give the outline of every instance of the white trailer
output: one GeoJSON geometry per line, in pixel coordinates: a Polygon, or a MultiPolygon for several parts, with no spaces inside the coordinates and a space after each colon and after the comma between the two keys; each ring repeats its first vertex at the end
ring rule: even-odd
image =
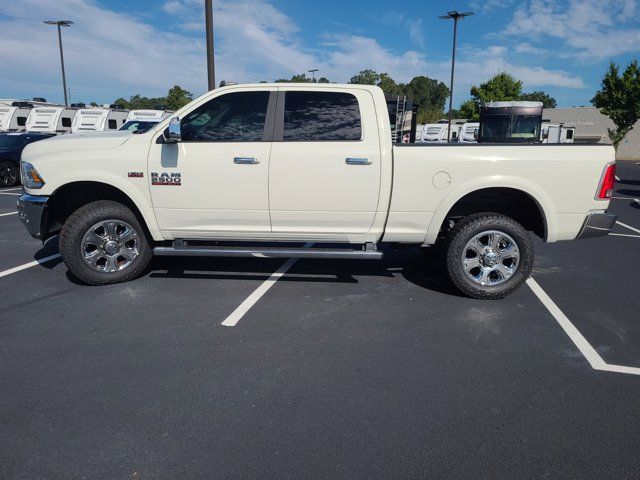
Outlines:
{"type": "Polygon", "coordinates": [[[116,109],[100,107],[80,109],[74,119],[71,129],[71,133],[95,132],[112,131],[117,130],[126,122],[129,111],[122,109],[116,109]]]}
{"type": "Polygon", "coordinates": [[[564,125],[560,124],[542,123],[541,132],[541,143],[574,143],[574,138],[575,128],[571,127],[565,127],[564,125]]]}
{"type": "Polygon", "coordinates": [[[479,122],[467,122],[462,125],[458,138],[458,143],[477,143],[477,140],[480,126],[479,122]]]}
{"type": "Polygon", "coordinates": [[[67,133],[71,131],[72,123],[78,110],[74,108],[68,108],[61,106],[35,106],[30,112],[26,124],[26,131],[31,132],[56,133],[67,133]]]}
{"type": "Polygon", "coordinates": [[[23,101],[10,101],[6,102],[0,101],[0,132],[15,131],[21,131],[25,130],[28,116],[30,112],[34,107],[31,103],[23,101]]]}
{"type": "Polygon", "coordinates": [[[140,110],[130,110],[127,116],[126,122],[131,121],[141,121],[158,122],[169,116],[172,112],[161,110],[142,109],[140,110]]]}

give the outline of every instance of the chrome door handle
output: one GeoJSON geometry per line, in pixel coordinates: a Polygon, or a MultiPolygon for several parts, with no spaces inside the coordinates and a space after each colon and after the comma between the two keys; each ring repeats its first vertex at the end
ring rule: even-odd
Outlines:
{"type": "Polygon", "coordinates": [[[234,163],[237,164],[258,164],[261,162],[257,159],[252,157],[235,157],[234,159],[234,163]]]}
{"type": "Polygon", "coordinates": [[[346,158],[346,164],[351,165],[370,165],[371,163],[368,158],[355,158],[349,157],[351,158],[346,158]]]}

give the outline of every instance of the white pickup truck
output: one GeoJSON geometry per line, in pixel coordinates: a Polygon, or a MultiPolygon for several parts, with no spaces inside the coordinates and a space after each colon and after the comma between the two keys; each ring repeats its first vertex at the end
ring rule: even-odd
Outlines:
{"type": "Polygon", "coordinates": [[[534,254],[529,231],[550,242],[608,234],[617,217],[607,211],[615,175],[614,148],[600,145],[392,145],[387,103],[381,89],[369,86],[326,84],[261,84],[224,87],[207,93],[141,135],[119,132],[77,136],[67,135],[29,145],[22,154],[21,172],[24,191],[18,202],[20,218],[32,236],[44,240],[58,233],[61,256],[73,275],[87,284],[106,284],[134,279],[145,270],[153,255],[381,259],[384,244],[442,245],[451,282],[465,295],[489,299],[504,297],[522,284],[532,269],[534,254]]]}

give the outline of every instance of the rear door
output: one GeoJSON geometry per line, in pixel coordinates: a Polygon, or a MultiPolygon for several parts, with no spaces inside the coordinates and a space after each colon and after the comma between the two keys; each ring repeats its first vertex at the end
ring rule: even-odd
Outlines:
{"type": "Polygon", "coordinates": [[[307,90],[302,87],[285,87],[279,91],[274,138],[271,153],[269,180],[269,197],[272,230],[274,234],[311,234],[347,236],[368,233],[375,219],[379,197],[381,172],[380,144],[373,98],[368,91],[354,89],[351,93],[332,88],[307,90]]]}

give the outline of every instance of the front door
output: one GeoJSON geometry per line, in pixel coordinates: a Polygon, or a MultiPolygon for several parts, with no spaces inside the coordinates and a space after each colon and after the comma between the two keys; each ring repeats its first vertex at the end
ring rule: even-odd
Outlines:
{"type": "Polygon", "coordinates": [[[157,220],[161,231],[175,238],[207,238],[263,234],[271,232],[268,204],[268,178],[272,123],[268,118],[275,109],[276,91],[247,89],[219,95],[197,106],[183,117],[181,123],[182,141],[172,144],[154,143],[150,151],[149,164],[150,188],[157,220]]]}
{"type": "Polygon", "coordinates": [[[356,90],[351,93],[333,89],[306,91],[302,88],[289,87],[279,93],[278,108],[271,158],[269,189],[272,230],[274,234],[321,235],[346,238],[366,233],[372,228],[378,205],[381,176],[381,161],[379,135],[372,95],[367,90],[356,90]]]}

